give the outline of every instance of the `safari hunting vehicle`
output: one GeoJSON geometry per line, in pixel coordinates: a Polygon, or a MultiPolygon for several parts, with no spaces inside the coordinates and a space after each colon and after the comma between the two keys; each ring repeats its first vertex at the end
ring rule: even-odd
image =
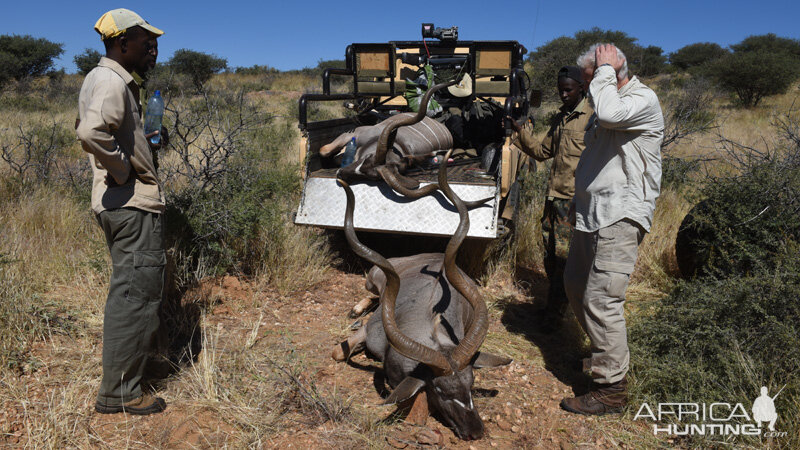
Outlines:
{"type": "MultiPolygon", "coordinates": [[[[359,146],[374,145],[381,128],[402,114],[427,109],[427,116],[445,125],[452,135],[453,161],[448,163],[448,178],[453,190],[466,201],[491,198],[471,211],[468,238],[493,239],[506,234],[514,217],[518,195],[517,172],[521,164],[520,152],[511,146],[511,128],[506,118],[520,119],[529,116],[528,78],[522,67],[526,49],[516,41],[459,41],[457,27],[444,29],[422,24],[422,40],[379,43],[352,43],[345,51],[346,68],[326,68],[322,75],[322,93],[305,94],[299,100],[299,126],[302,132],[301,159],[305,162],[303,195],[294,220],[296,224],[342,229],[344,223],[345,193],[336,181],[343,156],[342,147],[352,136],[361,137],[370,134],[371,142],[355,142],[359,146]],[[343,118],[309,121],[315,102],[343,101],[343,118]],[[340,77],[348,92],[331,92],[332,77],[340,77]],[[434,101],[423,105],[426,92],[434,101]],[[369,134],[369,126],[378,126],[374,133],[369,134]]],[[[376,180],[351,184],[356,198],[355,228],[362,231],[450,237],[459,222],[458,212],[439,194],[412,200],[396,193],[384,183],[376,180]]],[[[404,155],[403,136],[414,133],[401,127],[382,134],[383,144],[403,158],[403,176],[422,187],[437,181],[438,165],[430,153],[404,155]]],[[[359,148],[355,162],[340,171],[359,172],[369,152],[359,148]]],[[[431,129],[424,120],[417,127],[431,129]]]]}

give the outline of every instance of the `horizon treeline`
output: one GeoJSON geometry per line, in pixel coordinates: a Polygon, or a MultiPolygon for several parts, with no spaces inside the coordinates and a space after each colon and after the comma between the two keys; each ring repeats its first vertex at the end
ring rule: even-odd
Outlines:
{"type": "MultiPolygon", "coordinates": [[[[648,77],[660,74],[681,74],[708,79],[721,89],[736,97],[741,106],[754,107],[766,96],[784,93],[800,76],[800,40],[778,36],[773,33],[749,36],[738,43],[725,47],[713,42],[699,42],[690,44],[668,54],[657,45],[642,45],[637,38],[623,31],[595,28],[577,31],[571,36],[559,36],[529,52],[526,58],[526,67],[531,79],[531,86],[544,91],[546,97],[554,99],[554,94],[549,87],[555,86],[557,69],[565,65],[574,65],[577,57],[596,42],[612,42],[626,54],[631,75],[648,77]]],[[[20,81],[41,76],[57,77],[66,74],[64,68],[56,70],[54,60],[64,53],[63,44],[27,35],[0,35],[0,88],[13,80],[20,81]]],[[[226,58],[200,51],[183,48],[178,50],[166,61],[158,64],[156,71],[170,71],[191,77],[192,83],[198,91],[213,74],[224,72],[249,75],[289,73],[320,74],[326,67],[345,67],[345,61],[339,59],[319,60],[315,67],[282,71],[268,65],[257,64],[249,67],[230,67],[226,58]]],[[[97,63],[103,54],[95,49],[88,48],[74,57],[73,61],[80,74],[87,74],[97,63]]]]}

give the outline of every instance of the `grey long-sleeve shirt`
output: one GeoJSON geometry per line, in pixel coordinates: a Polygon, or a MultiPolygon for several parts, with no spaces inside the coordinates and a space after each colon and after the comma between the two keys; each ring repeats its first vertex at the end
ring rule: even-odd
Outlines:
{"type": "Polygon", "coordinates": [[[618,91],[615,70],[609,66],[601,66],[596,70],[590,86],[590,96],[595,111],[584,138],[587,147],[582,154],[575,173],[575,187],[576,229],[586,232],[593,232],[626,218],[633,220],[649,231],[652,223],[656,200],[660,192],[661,168],[661,155],[660,148],[663,138],[664,123],[661,109],[656,94],[634,77],[618,91]]]}

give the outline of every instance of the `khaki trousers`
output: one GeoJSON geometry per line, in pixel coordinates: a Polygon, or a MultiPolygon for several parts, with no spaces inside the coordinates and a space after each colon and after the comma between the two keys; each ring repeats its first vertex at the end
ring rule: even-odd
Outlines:
{"type": "Polygon", "coordinates": [[[584,370],[590,371],[595,382],[605,384],[615,383],[624,377],[629,368],[629,354],[624,310],[625,292],[636,261],[639,245],[644,235],[643,229],[633,221],[625,219],[591,233],[575,230],[571,243],[564,274],[565,290],[574,314],[591,341],[591,357],[584,360],[584,370]]]}

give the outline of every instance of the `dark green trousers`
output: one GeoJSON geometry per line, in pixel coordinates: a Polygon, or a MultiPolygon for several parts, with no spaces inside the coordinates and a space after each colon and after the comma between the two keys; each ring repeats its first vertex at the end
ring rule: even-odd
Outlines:
{"type": "Polygon", "coordinates": [[[142,378],[159,324],[158,311],[163,291],[166,257],[164,247],[161,215],[132,208],[120,208],[101,212],[97,217],[104,231],[112,259],[113,269],[104,315],[102,359],[103,377],[96,401],[105,405],[118,405],[139,397],[142,393],[142,378]]]}
{"type": "Polygon", "coordinates": [[[545,204],[542,220],[542,230],[545,253],[544,263],[547,276],[550,283],[546,308],[550,312],[563,315],[567,307],[568,302],[564,287],[563,275],[574,227],[569,222],[569,211],[570,199],[548,198],[545,204]]]}

